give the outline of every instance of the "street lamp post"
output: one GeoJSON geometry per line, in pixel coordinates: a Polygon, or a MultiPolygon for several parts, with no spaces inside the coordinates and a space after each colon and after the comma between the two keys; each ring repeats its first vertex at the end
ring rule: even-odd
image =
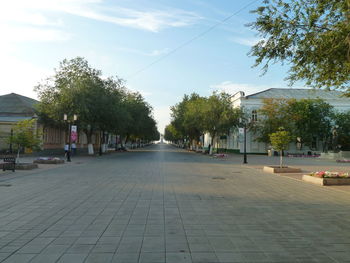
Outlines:
{"type": "Polygon", "coordinates": [[[248,163],[247,160],[247,146],[246,148],[247,144],[247,126],[250,122],[251,121],[250,118],[246,119],[247,118],[240,118],[239,120],[241,124],[243,127],[244,142],[243,147],[244,154],[243,155],[243,164],[247,164],[248,163]]]}
{"type": "Polygon", "coordinates": [[[68,137],[69,135],[68,141],[68,145],[67,158],[67,162],[71,162],[71,135],[72,127],[71,122],[75,123],[74,122],[77,120],[77,116],[75,113],[73,116],[73,121],[71,121],[68,119],[68,115],[66,114],[64,114],[64,121],[67,121],[68,125],[68,137]]]}
{"type": "Polygon", "coordinates": [[[247,164],[247,159],[246,144],[246,136],[247,138],[246,133],[247,127],[246,127],[247,125],[245,121],[244,124],[244,155],[243,164],[247,164]]]}

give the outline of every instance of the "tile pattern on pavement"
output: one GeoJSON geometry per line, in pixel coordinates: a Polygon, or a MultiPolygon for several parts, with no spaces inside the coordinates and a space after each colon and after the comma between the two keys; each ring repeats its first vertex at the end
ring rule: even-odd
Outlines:
{"type": "Polygon", "coordinates": [[[123,263],[134,262],[150,263],[215,262],[350,262],[350,194],[264,173],[257,170],[191,153],[164,145],[156,145],[145,149],[122,154],[110,155],[54,169],[40,171],[8,180],[10,187],[0,187],[0,262],[119,262],[123,263]]]}

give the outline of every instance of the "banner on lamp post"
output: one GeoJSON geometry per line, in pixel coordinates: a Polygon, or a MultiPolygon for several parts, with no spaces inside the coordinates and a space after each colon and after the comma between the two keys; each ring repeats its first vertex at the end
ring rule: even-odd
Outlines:
{"type": "Polygon", "coordinates": [[[72,125],[71,128],[71,141],[76,142],[78,137],[77,131],[77,127],[76,125],[72,125]]]}

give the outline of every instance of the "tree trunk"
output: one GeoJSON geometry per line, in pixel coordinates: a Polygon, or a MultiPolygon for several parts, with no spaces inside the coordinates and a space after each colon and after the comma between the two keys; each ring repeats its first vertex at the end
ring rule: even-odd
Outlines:
{"type": "Polygon", "coordinates": [[[88,149],[88,154],[90,155],[94,155],[94,150],[92,142],[92,129],[88,130],[87,129],[84,131],[87,137],[88,149]]]}
{"type": "Polygon", "coordinates": [[[106,136],[104,131],[102,131],[102,152],[105,153],[107,152],[107,149],[106,136]]]}
{"type": "Polygon", "coordinates": [[[20,158],[19,160],[20,154],[20,145],[18,145],[17,155],[16,162],[16,163],[20,163],[19,162],[20,158]]]}
{"type": "Polygon", "coordinates": [[[218,155],[219,152],[219,137],[217,137],[216,140],[216,151],[218,155]]]}
{"type": "Polygon", "coordinates": [[[94,151],[93,144],[92,143],[88,143],[88,154],[90,155],[94,155],[94,151]]]}
{"type": "Polygon", "coordinates": [[[280,168],[283,168],[283,152],[281,149],[280,154],[280,168]]]}
{"type": "Polygon", "coordinates": [[[214,139],[215,135],[214,134],[211,138],[211,146],[209,150],[209,155],[212,155],[213,153],[213,147],[214,139]]]}

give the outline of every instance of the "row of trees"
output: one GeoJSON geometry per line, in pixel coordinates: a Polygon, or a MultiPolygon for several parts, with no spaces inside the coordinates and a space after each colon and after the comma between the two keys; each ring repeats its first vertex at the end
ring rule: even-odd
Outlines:
{"type": "Polygon", "coordinates": [[[337,150],[340,144],[342,150],[350,150],[350,113],[335,111],[333,107],[321,99],[303,99],[299,100],[291,99],[265,99],[263,106],[258,112],[260,116],[256,122],[252,123],[251,129],[255,134],[260,142],[270,143],[270,135],[282,128],[290,134],[290,139],[295,141],[301,150],[304,145],[314,149],[318,142],[322,142],[322,151],[327,151],[328,149],[337,150]]]}
{"type": "MultiPolygon", "coordinates": [[[[269,144],[272,144],[271,135],[282,131],[288,133],[289,142],[295,142],[297,147],[301,150],[305,146],[311,149],[316,149],[321,144],[321,151],[335,150],[350,150],[350,112],[336,112],[332,106],[321,99],[264,99],[262,108],[258,112],[258,118],[251,121],[248,127],[255,136],[255,140],[269,144]]],[[[209,97],[202,97],[197,94],[185,95],[182,101],[171,108],[172,114],[172,121],[165,129],[164,138],[169,141],[178,142],[188,141],[192,144],[197,144],[201,136],[205,133],[209,133],[212,139],[211,146],[214,146],[214,139],[222,135],[226,135],[238,127],[241,119],[247,118],[248,114],[244,109],[233,108],[229,94],[215,92],[209,97]]]]}
{"type": "MultiPolygon", "coordinates": [[[[78,57],[71,60],[63,60],[55,71],[54,75],[38,85],[35,89],[38,95],[40,102],[37,108],[40,121],[45,125],[56,127],[65,127],[66,124],[63,119],[64,113],[69,116],[78,115],[78,119],[76,123],[81,130],[86,134],[89,146],[89,154],[93,153],[92,140],[92,135],[97,132],[104,134],[107,132],[120,135],[124,141],[129,140],[133,141],[142,140],[150,141],[159,139],[159,135],[155,121],[152,114],[152,108],[139,93],[130,91],[126,89],[122,80],[117,77],[113,77],[103,78],[100,70],[92,68],[84,58],[78,57]]],[[[102,143],[105,138],[105,136],[101,136],[102,143]]]]}
{"type": "Polygon", "coordinates": [[[221,135],[227,135],[231,129],[239,125],[239,119],[241,116],[241,110],[233,107],[231,101],[231,95],[223,92],[214,92],[210,97],[202,97],[195,93],[184,96],[183,100],[171,108],[171,123],[166,126],[164,134],[165,140],[172,141],[187,141],[191,144],[198,144],[200,137],[205,133],[209,133],[211,137],[211,143],[209,151],[210,155],[212,152],[212,147],[214,143],[214,139],[221,135]]]}

